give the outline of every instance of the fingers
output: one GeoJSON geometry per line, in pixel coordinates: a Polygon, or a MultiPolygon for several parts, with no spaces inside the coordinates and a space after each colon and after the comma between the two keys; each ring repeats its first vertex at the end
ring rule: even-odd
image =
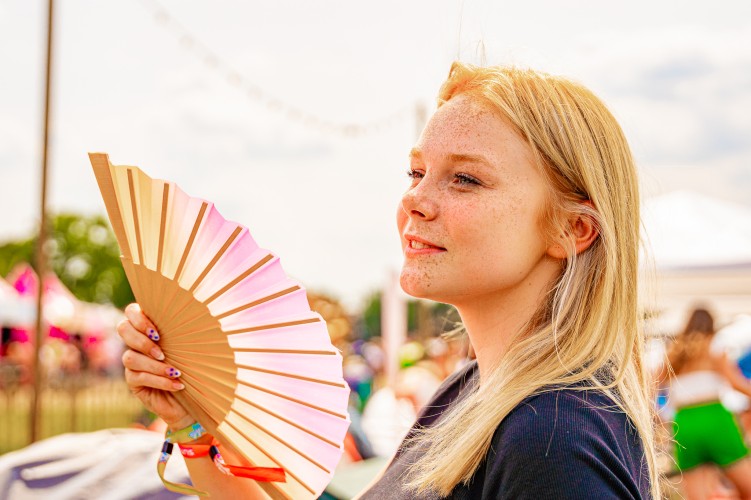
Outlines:
{"type": "Polygon", "coordinates": [[[126,317],[136,330],[148,336],[153,341],[159,341],[159,335],[155,325],[145,316],[138,303],[131,303],[126,307],[125,312],[126,317]]]}
{"type": "Polygon", "coordinates": [[[144,335],[143,331],[137,329],[129,319],[120,322],[117,326],[117,331],[120,336],[128,347],[133,350],[152,357],[157,360],[161,361],[165,359],[164,353],[153,340],[144,335]]]}
{"type": "Polygon", "coordinates": [[[155,360],[143,354],[132,350],[128,350],[123,355],[122,359],[125,369],[125,378],[128,385],[132,388],[146,387],[168,391],[177,391],[183,389],[184,385],[175,379],[181,375],[180,371],[164,363],[155,360]]]}
{"type": "Polygon", "coordinates": [[[184,385],[180,382],[172,380],[168,378],[159,376],[146,372],[138,372],[126,369],[125,372],[125,380],[129,387],[136,388],[146,387],[156,389],[172,392],[178,391],[184,389],[184,385]]]}

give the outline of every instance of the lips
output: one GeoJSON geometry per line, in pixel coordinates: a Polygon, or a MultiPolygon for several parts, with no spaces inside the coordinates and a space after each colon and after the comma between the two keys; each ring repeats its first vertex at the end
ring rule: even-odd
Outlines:
{"type": "Polygon", "coordinates": [[[446,249],[436,244],[422,238],[417,237],[412,235],[405,235],[405,239],[407,240],[407,248],[414,250],[436,250],[445,251],[446,249]]]}

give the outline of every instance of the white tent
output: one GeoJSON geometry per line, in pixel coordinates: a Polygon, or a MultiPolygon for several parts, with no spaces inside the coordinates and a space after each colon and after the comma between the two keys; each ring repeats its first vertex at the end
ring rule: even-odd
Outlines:
{"type": "Polygon", "coordinates": [[[706,305],[715,313],[718,326],[730,321],[737,315],[751,312],[751,207],[737,204],[686,191],[676,191],[645,201],[642,213],[645,231],[646,254],[644,259],[645,307],[658,315],[654,333],[660,334],[673,333],[680,328],[692,306],[699,303],[706,305]]]}
{"type": "Polygon", "coordinates": [[[13,286],[0,277],[0,326],[29,326],[33,324],[35,316],[35,303],[31,299],[20,296],[13,286]]]}

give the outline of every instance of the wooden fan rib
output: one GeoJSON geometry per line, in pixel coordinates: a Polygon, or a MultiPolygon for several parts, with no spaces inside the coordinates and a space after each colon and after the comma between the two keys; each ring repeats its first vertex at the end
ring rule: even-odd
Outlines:
{"type": "Polygon", "coordinates": [[[232,411],[240,418],[244,420],[253,426],[259,429],[295,453],[320,469],[327,474],[331,474],[331,471],[323,465],[276,434],[260,424],[251,420],[246,416],[234,410],[232,411]]]}
{"type": "Polygon", "coordinates": [[[114,180],[108,155],[104,153],[89,153],[89,158],[93,168],[98,185],[104,201],[112,228],[116,236],[123,257],[132,261],[132,255],[128,246],[128,242],[122,214],[119,207],[114,180]]]}
{"type": "Polygon", "coordinates": [[[249,268],[207,299],[204,303],[207,305],[222,295],[263,266],[273,258],[273,254],[268,254],[249,268]]]}
{"type": "Polygon", "coordinates": [[[201,283],[206,276],[216,264],[223,255],[242,231],[242,227],[238,226],[228,238],[206,267],[201,273],[193,284],[189,289],[190,292],[194,292],[195,290],[201,283]]]}
{"type": "Polygon", "coordinates": [[[135,195],[135,187],[133,177],[133,171],[129,168],[127,171],[127,175],[130,198],[131,208],[134,224],[138,255],[139,260],[139,264],[144,265],[142,242],[141,236],[139,215],[135,195]]]}
{"type": "MultiPolygon", "coordinates": [[[[170,286],[166,287],[161,290],[160,296],[163,297],[164,306],[160,312],[160,322],[159,326],[162,331],[176,332],[176,323],[183,321],[181,314],[190,309],[196,302],[190,297],[178,286],[176,282],[170,282],[170,286]]],[[[201,312],[196,312],[194,319],[200,316],[201,312]]]]}
{"type": "MultiPolygon", "coordinates": [[[[201,338],[199,347],[210,346],[214,346],[227,345],[226,339],[210,340],[201,338]]],[[[170,335],[168,339],[164,339],[173,341],[170,348],[174,348],[178,345],[186,347],[192,347],[194,343],[190,342],[186,342],[181,339],[179,343],[174,341],[182,336],[178,336],[170,335]]],[[[218,331],[222,333],[218,328],[211,328],[213,329],[203,330],[195,333],[199,335],[205,335],[214,331],[218,331]]],[[[181,348],[180,351],[189,352],[185,349],[181,348]]],[[[165,345],[163,341],[162,345],[165,345]]]]}
{"type": "Polygon", "coordinates": [[[160,228],[158,248],[156,271],[161,274],[162,263],[164,248],[164,244],[166,229],[166,223],[168,210],[169,196],[169,192],[170,184],[165,182],[163,187],[161,212],[160,223],[160,228]]]}
{"type": "MultiPolygon", "coordinates": [[[[193,340],[203,342],[206,335],[210,334],[213,332],[220,332],[224,337],[224,332],[221,332],[221,328],[215,327],[209,328],[200,328],[195,330],[183,332],[175,332],[174,330],[170,330],[170,340],[188,344],[193,341],[193,340]]],[[[221,340],[216,342],[222,342],[221,340]]]]}
{"type": "Polygon", "coordinates": [[[272,349],[250,348],[233,348],[232,350],[235,352],[264,353],[273,354],[292,354],[315,355],[335,355],[339,353],[332,351],[305,350],[285,349],[272,349]]]}
{"type": "MultiPolygon", "coordinates": [[[[234,384],[229,385],[216,379],[212,379],[211,383],[207,383],[206,379],[197,377],[186,372],[184,372],[180,378],[190,391],[188,394],[200,395],[202,397],[193,397],[196,403],[203,408],[211,407],[215,410],[214,414],[225,415],[229,410],[234,399],[234,395],[228,396],[222,393],[222,389],[226,388],[234,391],[234,384]],[[221,401],[221,404],[216,401],[221,401]]],[[[208,414],[213,414],[207,411],[208,414]]]]}
{"type": "Polygon", "coordinates": [[[275,293],[248,303],[216,316],[217,321],[237,313],[251,308],[289,294],[295,291],[300,290],[300,286],[293,286],[275,293]]]}
{"type": "Polygon", "coordinates": [[[221,328],[216,319],[212,317],[210,312],[199,302],[194,301],[185,304],[178,310],[171,312],[172,321],[168,323],[169,330],[175,332],[187,332],[198,330],[205,330],[212,327],[221,328]]]}
{"type": "Polygon", "coordinates": [[[221,406],[205,397],[197,398],[199,397],[192,397],[194,405],[202,410],[208,416],[213,419],[213,423],[215,426],[221,423],[226,413],[226,409],[221,407],[221,406]],[[221,419],[217,417],[221,415],[221,419]]]}
{"type": "Polygon", "coordinates": [[[238,380],[238,383],[244,385],[253,389],[261,391],[293,402],[331,415],[342,419],[347,420],[347,416],[319,406],[286,395],[251,383],[242,380],[238,380]]]}
{"type": "MultiPolygon", "coordinates": [[[[187,410],[189,414],[204,426],[210,434],[216,436],[218,427],[223,423],[206,411],[202,405],[200,405],[196,397],[183,390],[173,393],[173,395],[178,402],[187,410]]],[[[225,415],[222,412],[222,421],[225,415]]]]}
{"type": "MultiPolygon", "coordinates": [[[[260,446],[244,432],[235,426],[231,421],[225,420],[224,423],[228,425],[236,432],[249,442],[253,446],[257,449],[273,462],[282,467],[267,450],[260,446]]],[[[315,490],[305,483],[299,477],[289,470],[285,469],[285,473],[291,477],[301,485],[313,495],[316,494],[315,490]]]]}
{"type": "MultiPolygon", "coordinates": [[[[170,326],[175,311],[185,309],[183,308],[191,302],[186,300],[186,296],[177,283],[161,274],[164,270],[164,266],[162,266],[162,272],[148,270],[153,273],[152,278],[155,282],[160,284],[158,288],[158,308],[156,312],[157,315],[152,319],[160,331],[169,331],[170,326]]],[[[164,263],[166,256],[163,252],[162,258],[157,261],[164,263]]]]}
{"type": "Polygon", "coordinates": [[[278,414],[251,401],[245,397],[237,395],[236,398],[282,421],[305,432],[310,435],[338,449],[340,447],[337,443],[310,430],[297,423],[278,414]]]}
{"type": "Polygon", "coordinates": [[[226,333],[221,329],[221,325],[217,324],[210,326],[201,326],[195,329],[177,330],[172,326],[163,330],[164,332],[168,332],[169,338],[172,341],[178,341],[182,343],[188,343],[192,341],[190,339],[194,338],[202,343],[205,339],[204,335],[209,335],[213,333],[217,333],[221,334],[221,338],[222,340],[226,338],[226,333]]]}
{"type": "Polygon", "coordinates": [[[195,385],[196,390],[201,389],[199,392],[207,394],[212,397],[212,390],[224,391],[221,399],[226,402],[232,403],[237,386],[237,381],[236,374],[232,372],[212,367],[199,367],[195,366],[195,360],[186,361],[182,359],[173,358],[168,360],[169,364],[181,372],[180,379],[195,385]]]}
{"type": "Polygon", "coordinates": [[[209,432],[213,434],[213,430],[222,423],[226,410],[223,410],[214,403],[202,397],[186,393],[184,389],[181,393],[179,402],[186,408],[193,418],[200,422],[209,432]],[[186,399],[190,404],[184,404],[186,399]]]}
{"type": "Polygon", "coordinates": [[[187,332],[198,330],[204,330],[215,325],[219,328],[219,325],[211,315],[211,311],[202,307],[194,307],[199,304],[203,306],[192,297],[185,293],[182,298],[182,304],[170,311],[170,320],[167,324],[169,331],[176,332],[184,331],[187,332]]]}
{"type": "MultiPolygon", "coordinates": [[[[167,231],[167,220],[170,198],[170,183],[164,182],[162,189],[162,198],[160,218],[158,242],[155,273],[159,276],[163,276],[162,271],[164,256],[166,235],[167,231]]],[[[176,293],[175,289],[170,291],[162,291],[160,303],[156,312],[159,318],[164,317],[165,311],[172,307],[176,293]]]]}
{"type": "Polygon", "coordinates": [[[199,228],[208,206],[208,203],[204,201],[202,204],[188,240],[186,244],[185,249],[182,255],[175,274],[175,280],[179,281],[184,267],[196,237],[199,228]]]}
{"type": "Polygon", "coordinates": [[[243,333],[249,333],[257,331],[267,330],[287,327],[318,322],[323,321],[319,318],[308,318],[308,319],[288,321],[289,322],[284,322],[268,324],[228,331],[224,332],[228,335],[243,333]]]}
{"type": "Polygon", "coordinates": [[[196,366],[196,360],[192,357],[186,359],[178,356],[167,358],[167,362],[182,372],[182,377],[192,377],[199,381],[203,377],[206,381],[206,385],[212,385],[215,381],[223,387],[230,388],[233,395],[237,382],[236,372],[230,367],[218,366],[196,366]]]}
{"type": "MultiPolygon", "coordinates": [[[[174,349],[170,349],[167,355],[167,360],[180,360],[186,363],[186,366],[190,366],[189,362],[195,362],[196,358],[206,359],[208,358],[215,360],[226,362],[231,362],[235,358],[219,353],[211,353],[191,351],[183,351],[174,349]]],[[[235,372],[228,368],[228,371],[235,372]]]]}
{"type": "MultiPolygon", "coordinates": [[[[329,355],[336,356],[338,353],[334,351],[314,350],[277,349],[247,348],[232,348],[233,352],[261,353],[268,354],[291,354],[314,355],[329,355]]],[[[194,355],[206,355],[206,351],[197,351],[184,348],[178,348],[173,346],[169,346],[169,350],[170,356],[179,353],[194,355]]],[[[219,341],[212,341],[208,342],[201,342],[201,347],[225,346],[227,342],[219,341]]],[[[234,360],[234,357],[226,355],[221,357],[234,360]]],[[[221,356],[212,353],[212,357],[217,358],[221,356]]]]}
{"type": "Polygon", "coordinates": [[[174,352],[167,352],[165,363],[170,364],[185,374],[198,373],[207,375],[212,372],[214,377],[220,377],[224,380],[230,381],[234,391],[236,383],[237,372],[232,361],[219,354],[208,355],[202,354],[201,359],[220,360],[223,362],[217,365],[207,365],[204,363],[198,363],[198,358],[194,355],[185,356],[174,352]]]}
{"type": "Polygon", "coordinates": [[[292,374],[256,367],[242,363],[237,364],[238,367],[260,372],[281,376],[292,378],[309,382],[317,383],[341,388],[346,386],[337,382],[318,379],[292,374]]]}

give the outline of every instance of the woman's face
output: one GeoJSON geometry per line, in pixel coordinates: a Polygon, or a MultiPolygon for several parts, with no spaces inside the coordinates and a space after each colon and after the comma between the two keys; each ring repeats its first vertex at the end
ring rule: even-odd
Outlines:
{"type": "Polygon", "coordinates": [[[401,200],[397,217],[404,257],[401,279],[402,288],[411,295],[456,305],[487,298],[506,298],[533,288],[535,283],[550,282],[551,269],[557,268],[546,254],[547,246],[542,232],[541,215],[548,191],[546,182],[534,163],[532,150],[506,120],[460,95],[439,108],[428,123],[411,155],[411,184],[401,200]]]}

